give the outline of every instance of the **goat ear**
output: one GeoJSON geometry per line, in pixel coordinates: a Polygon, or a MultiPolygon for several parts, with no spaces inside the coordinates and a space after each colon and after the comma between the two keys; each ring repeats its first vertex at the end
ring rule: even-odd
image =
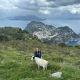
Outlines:
{"type": "Polygon", "coordinates": [[[34,55],[33,57],[32,55],[31,60],[35,59],[34,55]]]}
{"type": "Polygon", "coordinates": [[[31,60],[33,60],[33,56],[32,55],[31,60]]]}

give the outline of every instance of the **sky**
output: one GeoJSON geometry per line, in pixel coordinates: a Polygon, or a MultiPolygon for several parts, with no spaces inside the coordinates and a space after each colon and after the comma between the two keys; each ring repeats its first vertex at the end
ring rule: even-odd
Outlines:
{"type": "Polygon", "coordinates": [[[43,22],[47,24],[50,24],[58,26],[62,26],[67,25],[71,27],[76,33],[80,33],[80,0],[0,0],[0,27],[1,25],[6,26],[7,24],[9,25],[15,26],[14,25],[15,23],[17,27],[18,26],[21,26],[19,25],[20,23],[23,28],[27,23],[28,22],[32,20],[42,21],[43,22]],[[12,20],[13,22],[10,22],[10,24],[9,23],[9,20],[12,20]],[[14,24],[13,23],[14,21],[15,20],[16,20],[14,24]],[[18,24],[19,19],[20,21],[18,24]]]}

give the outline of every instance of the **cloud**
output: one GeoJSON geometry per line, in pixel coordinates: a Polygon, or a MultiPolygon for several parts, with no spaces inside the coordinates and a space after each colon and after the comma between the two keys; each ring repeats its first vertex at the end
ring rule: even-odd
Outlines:
{"type": "Polygon", "coordinates": [[[51,8],[62,6],[66,6],[75,4],[79,4],[80,2],[80,0],[29,0],[31,1],[27,0],[9,0],[11,3],[20,8],[27,9],[39,9],[41,7],[53,7],[51,8]]]}
{"type": "Polygon", "coordinates": [[[11,4],[9,0],[0,0],[0,9],[6,10],[13,9],[18,8],[12,4],[11,4]]]}
{"type": "Polygon", "coordinates": [[[61,6],[66,6],[75,4],[79,4],[80,2],[80,0],[47,0],[49,1],[53,1],[54,2],[56,7],[61,6]]]}
{"type": "Polygon", "coordinates": [[[31,1],[27,0],[13,0],[15,1],[11,0],[9,1],[16,6],[16,7],[29,10],[36,10],[34,11],[38,10],[37,11],[41,8],[46,7],[44,8],[49,7],[52,5],[53,5],[53,1],[41,0],[29,0],[31,1]]]}
{"type": "Polygon", "coordinates": [[[73,14],[80,14],[80,4],[76,5],[76,4],[72,5],[71,5],[63,7],[62,7],[57,8],[62,11],[68,11],[73,14]]]}
{"type": "Polygon", "coordinates": [[[40,14],[41,13],[46,15],[51,13],[50,12],[49,10],[41,10],[43,9],[39,10],[40,14]]]}
{"type": "Polygon", "coordinates": [[[51,11],[51,8],[48,7],[44,8],[46,7],[41,7],[38,11],[38,12],[43,14],[46,15],[50,15],[51,11]]]}
{"type": "Polygon", "coordinates": [[[80,0],[29,0],[31,1],[27,0],[8,0],[11,4],[20,9],[23,9],[28,11],[26,12],[31,11],[39,14],[40,13],[44,15],[48,15],[52,12],[56,10],[54,9],[58,9],[56,11],[58,10],[63,12],[61,13],[68,11],[73,14],[78,14],[76,13],[80,14],[80,7],[79,9],[80,5],[80,0]]]}
{"type": "Polygon", "coordinates": [[[61,16],[62,18],[63,14],[67,13],[67,14],[71,13],[72,14],[77,14],[75,15],[80,14],[80,0],[0,0],[0,16],[2,13],[4,17],[4,15],[7,16],[19,16],[17,15],[21,16],[25,16],[30,14],[31,15],[37,15],[38,16],[39,15],[40,17],[55,18],[53,17],[57,18],[56,17],[58,18],[58,16],[61,16]]]}

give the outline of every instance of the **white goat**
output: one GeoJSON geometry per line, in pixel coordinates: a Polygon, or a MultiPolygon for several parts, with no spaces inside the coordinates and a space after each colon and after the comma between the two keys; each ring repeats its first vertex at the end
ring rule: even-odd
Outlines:
{"type": "Polygon", "coordinates": [[[38,66],[38,70],[40,66],[44,68],[42,69],[45,70],[46,69],[47,71],[48,61],[45,60],[41,58],[35,57],[32,56],[31,60],[33,60],[33,58],[38,66]]]}

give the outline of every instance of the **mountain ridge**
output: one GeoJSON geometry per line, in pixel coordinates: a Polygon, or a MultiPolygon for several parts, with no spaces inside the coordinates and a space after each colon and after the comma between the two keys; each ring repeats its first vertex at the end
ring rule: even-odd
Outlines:
{"type": "Polygon", "coordinates": [[[39,37],[37,38],[43,41],[44,42],[49,41],[47,42],[54,43],[64,43],[71,39],[75,39],[79,38],[79,35],[72,30],[69,26],[58,27],[58,28],[52,25],[47,25],[42,22],[35,21],[31,21],[27,26],[25,29],[26,30],[34,36],[35,36],[39,37]]]}

